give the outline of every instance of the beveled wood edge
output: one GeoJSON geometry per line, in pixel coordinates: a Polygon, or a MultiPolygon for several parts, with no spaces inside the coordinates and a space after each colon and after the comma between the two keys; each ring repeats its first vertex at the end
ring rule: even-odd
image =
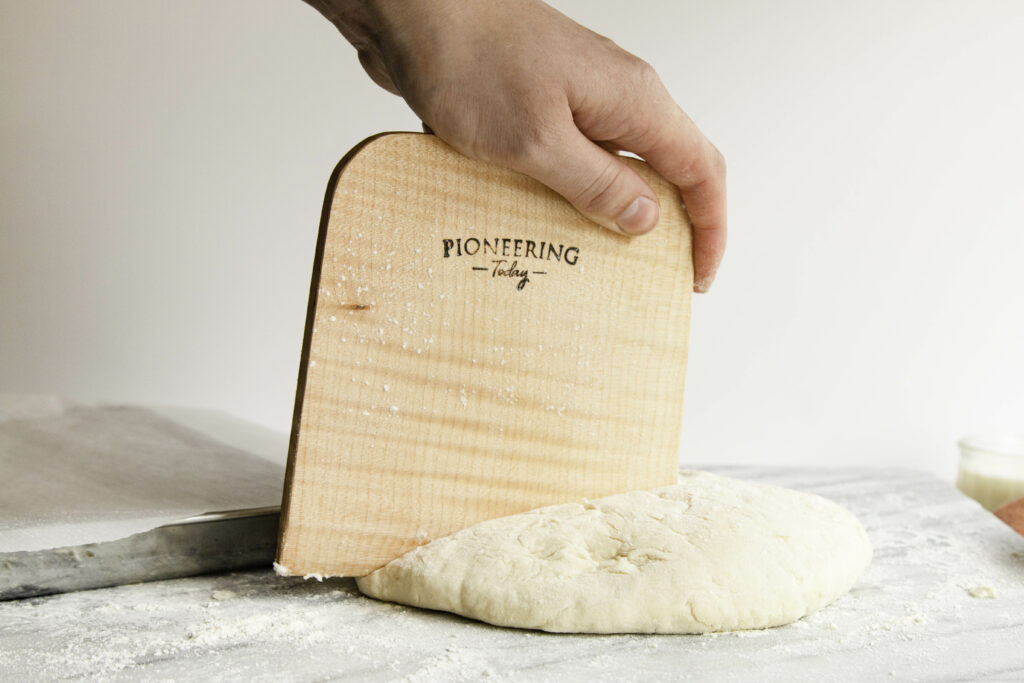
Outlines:
{"type": "Polygon", "coordinates": [[[427,134],[409,131],[388,131],[372,135],[362,140],[348,151],[336,165],[327,183],[320,221],[312,271],[297,382],[281,505],[276,558],[280,561],[284,538],[289,516],[291,492],[294,474],[297,447],[300,430],[309,359],[323,259],[334,196],[338,185],[346,167],[373,142],[388,136],[419,136],[427,134]]]}

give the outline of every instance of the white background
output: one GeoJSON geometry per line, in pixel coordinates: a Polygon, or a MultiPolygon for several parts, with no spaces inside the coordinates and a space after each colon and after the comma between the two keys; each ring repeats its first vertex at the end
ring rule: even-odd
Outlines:
{"type": "MultiPolygon", "coordinates": [[[[910,466],[952,476],[957,437],[987,429],[1024,431],[1024,26],[1024,6],[1018,1],[753,2],[746,0],[635,2],[572,0],[555,6],[653,63],[675,96],[729,160],[731,243],[717,284],[695,303],[682,457],[687,462],[910,466]]],[[[215,407],[283,431],[289,427],[314,244],[325,184],[336,161],[357,141],[380,130],[418,130],[418,122],[400,100],[374,87],[334,28],[299,0],[193,0],[162,3],[137,0],[0,0],[0,390],[215,407]]]]}

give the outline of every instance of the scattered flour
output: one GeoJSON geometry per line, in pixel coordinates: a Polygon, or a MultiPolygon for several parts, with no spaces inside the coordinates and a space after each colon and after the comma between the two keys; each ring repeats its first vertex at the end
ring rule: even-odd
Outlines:
{"type": "Polygon", "coordinates": [[[434,682],[490,680],[572,681],[581,680],[650,681],[676,678],[756,680],[768,670],[792,672],[812,661],[848,680],[879,680],[892,671],[897,680],[936,677],[968,679],[995,666],[1023,665],[1019,655],[1024,596],[1023,540],[972,515],[977,506],[954,497],[940,482],[904,475],[872,475],[871,481],[857,481],[854,489],[840,471],[797,479],[779,476],[762,480],[821,493],[852,509],[863,521],[877,551],[874,563],[853,591],[830,607],[786,628],[697,636],[565,636],[496,628],[448,615],[381,603],[361,596],[350,579],[326,579],[322,582],[280,578],[265,570],[206,576],[0,603],[0,681],[70,680],[216,680],[277,683],[282,679],[434,682]],[[997,599],[971,595],[971,588],[989,589],[997,599]]]}

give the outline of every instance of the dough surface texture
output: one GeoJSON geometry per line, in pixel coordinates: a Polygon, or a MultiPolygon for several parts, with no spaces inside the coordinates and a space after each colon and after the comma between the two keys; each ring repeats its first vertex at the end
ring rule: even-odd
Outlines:
{"type": "Polygon", "coordinates": [[[764,628],[789,623],[818,610],[847,592],[870,563],[871,549],[866,533],[851,512],[821,497],[767,485],[741,482],[704,472],[682,472],[678,485],[553,506],[480,523],[415,549],[356,582],[363,593],[379,599],[451,612],[496,625],[559,632],[604,633],[689,633],[764,628]]]}

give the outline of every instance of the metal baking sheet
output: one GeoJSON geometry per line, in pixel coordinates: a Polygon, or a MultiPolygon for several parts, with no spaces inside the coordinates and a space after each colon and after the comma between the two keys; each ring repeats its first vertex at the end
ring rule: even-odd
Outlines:
{"type": "Polygon", "coordinates": [[[184,577],[220,571],[272,565],[276,548],[279,508],[268,508],[232,511],[200,515],[117,540],[43,550],[0,553],[0,601],[142,582],[184,577]]]}
{"type": "Polygon", "coordinates": [[[0,395],[0,600],[272,564],[274,553],[288,437],[218,411],[129,405],[86,404],[53,397],[0,395]]]}

